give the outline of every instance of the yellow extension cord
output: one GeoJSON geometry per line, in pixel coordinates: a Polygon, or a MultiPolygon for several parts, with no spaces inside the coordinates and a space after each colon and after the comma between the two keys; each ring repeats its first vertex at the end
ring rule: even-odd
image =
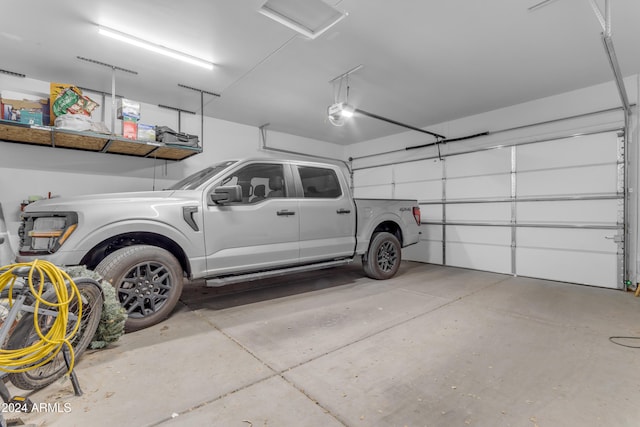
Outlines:
{"type": "Polygon", "coordinates": [[[74,352],[70,340],[78,331],[82,314],[82,301],[77,287],[69,275],[48,261],[36,260],[29,263],[17,263],[0,268],[0,270],[8,269],[0,275],[0,293],[9,285],[9,305],[13,307],[13,288],[17,278],[13,271],[21,267],[31,267],[26,281],[35,300],[35,309],[33,317],[35,330],[40,340],[26,347],[17,349],[0,349],[0,371],[16,373],[28,371],[40,367],[54,359],[66,344],[70,354],[70,364],[68,374],[72,371],[74,364],[74,352]],[[41,304],[57,309],[58,313],[50,330],[44,335],[40,329],[38,319],[38,310],[41,304]],[[78,307],[78,319],[75,323],[75,327],[67,335],[69,304],[73,301],[75,296],[78,307]],[[56,302],[48,301],[42,298],[47,282],[51,283],[56,294],[56,302]],[[39,282],[34,284],[34,272],[38,272],[39,282]],[[70,286],[70,293],[67,287],[67,282],[70,286]]]}

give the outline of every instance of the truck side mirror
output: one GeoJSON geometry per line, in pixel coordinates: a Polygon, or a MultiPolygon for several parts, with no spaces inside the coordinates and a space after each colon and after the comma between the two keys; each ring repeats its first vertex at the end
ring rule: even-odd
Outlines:
{"type": "Polygon", "coordinates": [[[213,193],[210,194],[210,204],[214,204],[218,205],[227,203],[240,202],[242,201],[242,190],[240,185],[232,185],[228,186],[224,186],[218,187],[214,189],[213,193]]]}

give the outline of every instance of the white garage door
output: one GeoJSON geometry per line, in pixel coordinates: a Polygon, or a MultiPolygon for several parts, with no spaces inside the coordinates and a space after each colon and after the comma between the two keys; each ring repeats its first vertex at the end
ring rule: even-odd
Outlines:
{"type": "Polygon", "coordinates": [[[614,131],[451,155],[442,159],[422,160],[377,167],[369,167],[354,171],[354,190],[356,197],[380,197],[415,198],[420,201],[423,221],[421,244],[406,250],[406,258],[453,266],[612,288],[622,288],[624,276],[623,255],[624,193],[623,139],[618,131],[614,131]]]}

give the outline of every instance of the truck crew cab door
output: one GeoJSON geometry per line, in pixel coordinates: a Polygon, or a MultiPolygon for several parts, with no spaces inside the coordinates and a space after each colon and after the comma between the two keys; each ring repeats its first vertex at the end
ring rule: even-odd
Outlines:
{"type": "Polygon", "coordinates": [[[354,203],[347,189],[346,185],[334,169],[299,164],[294,166],[294,173],[299,199],[300,223],[300,262],[309,262],[349,257],[353,256],[355,248],[356,220],[356,212],[354,203]]]}
{"type": "Polygon", "coordinates": [[[207,270],[210,277],[225,274],[242,273],[294,264],[299,260],[299,222],[298,203],[296,199],[289,197],[293,187],[291,167],[287,164],[261,161],[245,164],[228,174],[205,191],[204,228],[207,270]],[[211,198],[217,187],[241,186],[242,192],[242,200],[227,203],[217,204],[211,198]]]}

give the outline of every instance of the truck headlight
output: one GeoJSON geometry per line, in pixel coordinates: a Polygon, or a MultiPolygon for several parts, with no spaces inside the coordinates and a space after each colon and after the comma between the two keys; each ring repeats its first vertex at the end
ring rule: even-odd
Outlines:
{"type": "Polygon", "coordinates": [[[48,253],[52,253],[58,250],[63,243],[69,238],[78,225],[77,214],[72,212],[62,212],[60,213],[43,213],[25,214],[23,217],[23,222],[19,232],[21,240],[20,249],[20,254],[48,253]]]}

